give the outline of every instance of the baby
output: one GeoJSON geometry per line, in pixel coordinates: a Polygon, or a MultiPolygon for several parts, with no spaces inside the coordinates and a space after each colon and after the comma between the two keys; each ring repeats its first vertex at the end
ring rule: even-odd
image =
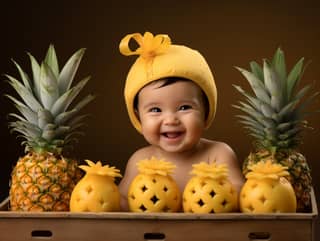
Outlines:
{"type": "Polygon", "coordinates": [[[135,128],[142,134],[149,145],[138,150],[131,156],[127,164],[124,176],[119,185],[121,196],[121,206],[124,211],[128,210],[127,197],[128,189],[130,184],[138,172],[136,164],[143,159],[148,159],[153,156],[171,162],[177,166],[172,176],[178,184],[181,193],[190,178],[190,172],[194,163],[207,162],[226,163],[229,169],[229,179],[239,192],[244,180],[235,153],[227,144],[202,138],[203,131],[211,125],[214,118],[216,108],[217,98],[215,83],[210,69],[204,58],[199,52],[184,46],[171,44],[170,38],[166,35],[158,35],[154,36],[147,31],[143,36],[139,34],[131,34],[122,39],[120,46],[121,53],[125,55],[139,54],[140,56],[132,66],[127,77],[125,89],[125,99],[130,119],[135,128]],[[129,47],[129,43],[132,38],[141,46],[133,52],[129,47]]]}

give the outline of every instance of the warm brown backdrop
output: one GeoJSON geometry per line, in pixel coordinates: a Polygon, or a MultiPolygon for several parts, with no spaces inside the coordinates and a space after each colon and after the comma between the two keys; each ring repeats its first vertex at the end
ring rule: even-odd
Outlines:
{"type": "MultiPolygon", "coordinates": [[[[284,49],[290,67],[302,56],[312,61],[304,75],[303,84],[314,82],[316,90],[320,90],[320,5],[314,1],[220,1],[208,0],[190,1],[167,0],[157,1],[87,1],[83,0],[73,1],[24,1],[12,0],[5,4],[3,0],[0,4],[1,13],[0,18],[1,35],[0,58],[0,73],[8,73],[19,76],[10,59],[14,58],[30,74],[30,65],[25,51],[31,52],[38,60],[43,58],[49,44],[54,43],[61,65],[76,50],[82,47],[88,48],[77,75],[77,80],[89,74],[93,77],[82,94],[95,93],[98,98],[83,111],[91,114],[86,127],[86,136],[81,138],[76,150],[76,155],[79,160],[85,159],[100,160],[116,166],[123,171],[127,159],[136,149],[145,144],[143,139],[130,124],[126,112],[122,93],[126,74],[135,57],[128,58],[120,55],[117,44],[126,33],[150,31],[156,33],[168,33],[174,43],[188,45],[203,53],[213,70],[219,94],[217,116],[213,126],[205,133],[208,138],[224,141],[231,145],[241,161],[251,149],[251,140],[237,122],[235,116],[237,112],[230,106],[239,100],[240,96],[231,85],[238,84],[249,87],[241,74],[234,69],[235,65],[247,68],[249,61],[254,60],[261,62],[262,58],[271,57],[278,46],[284,49]]],[[[14,110],[11,104],[2,94],[6,93],[15,94],[2,77],[0,83],[0,106],[1,164],[0,172],[1,182],[0,198],[7,196],[9,175],[12,167],[23,152],[18,140],[8,132],[6,115],[14,110]]],[[[318,199],[320,199],[319,193],[320,177],[317,172],[320,168],[319,157],[320,115],[308,119],[314,128],[306,132],[301,151],[306,155],[313,170],[314,183],[318,199]]],[[[320,107],[320,100],[314,107],[320,107]]]]}

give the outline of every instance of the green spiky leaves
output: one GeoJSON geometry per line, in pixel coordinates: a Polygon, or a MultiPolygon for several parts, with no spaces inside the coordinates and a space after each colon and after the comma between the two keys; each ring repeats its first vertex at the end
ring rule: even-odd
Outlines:
{"type": "Polygon", "coordinates": [[[22,101],[12,96],[6,95],[15,105],[20,113],[20,115],[11,112],[10,116],[15,117],[17,120],[10,123],[11,130],[20,133],[25,140],[23,143],[26,147],[26,151],[32,150],[37,152],[46,151],[56,153],[61,153],[64,148],[71,146],[77,140],[76,137],[82,133],[79,129],[83,123],[84,115],[78,115],[80,110],[91,101],[94,99],[94,95],[88,95],[72,107],[71,104],[75,98],[84,87],[90,78],[89,76],[85,78],[72,87],[72,83],[84,53],[86,49],[80,49],[72,55],[60,72],[56,53],[53,45],[50,45],[44,60],[39,64],[35,58],[28,52],[31,64],[33,78],[31,80],[28,76],[17,63],[13,61],[20,75],[21,81],[9,75],[5,75],[13,88],[15,89],[22,101]]]}
{"type": "Polygon", "coordinates": [[[247,93],[244,89],[239,86],[233,86],[245,97],[245,101],[240,101],[234,107],[242,111],[245,114],[238,115],[240,122],[248,130],[249,134],[255,138],[257,146],[268,149],[273,152],[279,149],[288,149],[296,147],[300,142],[300,134],[304,127],[306,122],[304,120],[306,113],[306,109],[311,102],[318,96],[319,92],[317,92],[308,97],[305,96],[312,86],[308,85],[299,90],[295,90],[301,78],[305,67],[303,66],[304,58],[301,58],[294,66],[288,75],[283,51],[278,48],[271,62],[264,58],[262,66],[253,61],[250,64],[251,72],[240,67],[236,67],[247,80],[254,94],[254,95],[247,93]]]}

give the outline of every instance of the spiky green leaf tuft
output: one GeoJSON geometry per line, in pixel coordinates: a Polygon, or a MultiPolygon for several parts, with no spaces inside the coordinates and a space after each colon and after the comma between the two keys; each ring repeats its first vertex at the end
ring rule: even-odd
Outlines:
{"type": "Polygon", "coordinates": [[[263,60],[262,68],[258,63],[251,61],[250,64],[251,72],[241,68],[237,68],[247,80],[254,94],[252,95],[236,84],[234,86],[244,97],[244,101],[240,101],[238,105],[233,106],[245,114],[238,116],[241,124],[249,131],[249,135],[253,136],[256,140],[256,146],[269,150],[271,152],[283,148],[289,149],[294,148],[300,143],[301,133],[305,128],[304,120],[309,113],[318,113],[320,110],[311,111],[307,111],[308,107],[318,98],[320,92],[316,92],[307,97],[312,85],[303,86],[300,90],[297,90],[298,83],[302,76],[305,66],[303,66],[304,58],[301,58],[287,74],[287,69],[284,52],[279,47],[275,53],[271,62],[267,59],[263,60]]]}
{"type": "Polygon", "coordinates": [[[9,125],[11,132],[17,132],[24,139],[22,143],[25,147],[25,151],[32,151],[41,152],[46,151],[54,153],[61,153],[64,148],[70,147],[71,144],[76,142],[76,138],[81,134],[80,127],[84,126],[83,119],[84,115],[77,116],[81,109],[94,99],[94,95],[88,95],[73,105],[72,109],[68,110],[74,100],[87,83],[90,77],[85,78],[72,87],[72,83],[84,53],[84,49],[80,49],[71,56],[60,72],[55,47],[51,44],[48,49],[44,60],[39,64],[37,60],[29,53],[28,54],[31,64],[32,72],[32,79],[23,71],[19,64],[13,61],[21,77],[21,82],[10,75],[5,75],[8,81],[18,94],[22,101],[10,95],[6,95],[14,104],[21,115],[13,113],[8,115],[14,119],[9,125]]]}

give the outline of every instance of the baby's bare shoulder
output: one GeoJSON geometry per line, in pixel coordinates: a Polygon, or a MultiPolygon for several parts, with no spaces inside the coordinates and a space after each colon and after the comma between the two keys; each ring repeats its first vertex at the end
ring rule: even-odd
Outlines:
{"type": "Polygon", "coordinates": [[[202,140],[202,141],[206,149],[208,149],[214,151],[224,151],[228,152],[233,151],[231,147],[226,143],[224,142],[216,141],[205,139],[202,140]]]}
{"type": "Polygon", "coordinates": [[[237,159],[233,150],[227,143],[218,141],[207,140],[203,140],[204,145],[206,150],[206,153],[209,153],[210,156],[218,161],[220,159],[237,159]]]}
{"type": "Polygon", "coordinates": [[[135,162],[139,161],[143,159],[151,158],[151,156],[153,152],[152,147],[150,146],[145,146],[147,147],[143,147],[135,151],[130,158],[129,162],[135,162]]]}

